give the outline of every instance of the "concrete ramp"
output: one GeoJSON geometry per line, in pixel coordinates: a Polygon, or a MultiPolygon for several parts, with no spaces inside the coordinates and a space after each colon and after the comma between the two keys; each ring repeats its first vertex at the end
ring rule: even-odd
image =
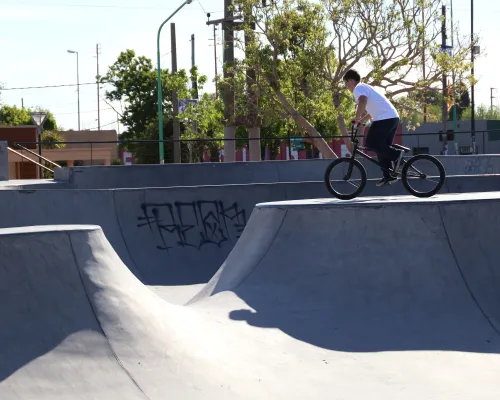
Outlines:
{"type": "Polygon", "coordinates": [[[496,217],[500,193],[483,193],[472,195],[444,195],[425,200],[410,197],[364,198],[347,202],[316,200],[259,204],[252,214],[239,241],[209,283],[185,307],[164,302],[131,273],[98,227],[31,227],[0,231],[0,396],[1,400],[69,398],[84,399],[252,399],[375,399],[394,400],[500,398],[500,336],[498,330],[498,268],[494,258],[494,244],[496,217]],[[466,240],[480,226],[486,226],[474,241],[466,240]],[[479,260],[475,267],[466,263],[473,259],[479,260]]]}
{"type": "Polygon", "coordinates": [[[97,227],[75,227],[68,226],[6,229],[0,230],[0,371],[0,398],[4,400],[17,399],[147,399],[119,360],[99,322],[93,302],[84,283],[83,269],[85,260],[77,256],[80,239],[94,231],[97,227]]]}
{"type": "Polygon", "coordinates": [[[0,341],[0,396],[1,400],[62,399],[129,399],[133,400],[154,399],[231,399],[230,375],[218,376],[217,360],[208,359],[196,340],[203,321],[188,309],[166,303],[135,278],[115,253],[99,227],[91,226],[44,226],[0,230],[0,341]]]}
{"type": "Polygon", "coordinates": [[[226,330],[236,332],[247,352],[258,351],[266,353],[265,362],[279,382],[294,381],[287,388],[280,384],[281,394],[295,398],[303,397],[348,399],[367,398],[396,399],[466,399],[475,397],[494,399],[500,396],[498,373],[500,366],[500,265],[495,259],[499,228],[500,192],[462,195],[442,195],[425,201],[411,197],[363,198],[351,201],[313,200],[259,204],[255,209],[240,240],[217,273],[204,289],[188,303],[190,307],[220,320],[229,315],[230,322],[224,324],[226,330]],[[293,370],[277,366],[295,362],[293,370]]]}

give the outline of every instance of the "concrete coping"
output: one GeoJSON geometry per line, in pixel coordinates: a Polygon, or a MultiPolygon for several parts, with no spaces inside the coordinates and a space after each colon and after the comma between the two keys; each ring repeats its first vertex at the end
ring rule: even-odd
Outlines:
{"type": "Polygon", "coordinates": [[[256,204],[255,208],[316,208],[354,206],[360,207],[369,206],[412,204],[445,203],[454,203],[500,200],[500,191],[495,192],[484,192],[451,194],[441,194],[428,198],[419,198],[411,195],[403,196],[386,196],[360,197],[350,200],[328,199],[309,199],[289,201],[269,202],[256,204]]]}
{"type": "Polygon", "coordinates": [[[67,231],[92,231],[101,230],[101,227],[97,225],[41,225],[39,226],[32,226],[18,227],[6,228],[0,229],[0,236],[23,235],[27,234],[40,233],[69,232],[67,231]]]}

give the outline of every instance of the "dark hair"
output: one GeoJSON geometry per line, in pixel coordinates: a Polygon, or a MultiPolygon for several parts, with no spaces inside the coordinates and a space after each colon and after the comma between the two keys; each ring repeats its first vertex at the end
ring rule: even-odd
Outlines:
{"type": "Polygon", "coordinates": [[[352,69],[351,69],[347,71],[344,76],[343,79],[345,81],[352,79],[356,81],[358,83],[360,82],[361,78],[359,74],[356,70],[352,69]]]}

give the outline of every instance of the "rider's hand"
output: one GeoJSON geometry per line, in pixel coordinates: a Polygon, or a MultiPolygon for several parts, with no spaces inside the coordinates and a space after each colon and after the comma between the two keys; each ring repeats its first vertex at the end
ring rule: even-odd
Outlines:
{"type": "Polygon", "coordinates": [[[358,125],[360,124],[361,119],[355,118],[356,119],[352,119],[351,122],[352,124],[357,126],[358,125]]]}

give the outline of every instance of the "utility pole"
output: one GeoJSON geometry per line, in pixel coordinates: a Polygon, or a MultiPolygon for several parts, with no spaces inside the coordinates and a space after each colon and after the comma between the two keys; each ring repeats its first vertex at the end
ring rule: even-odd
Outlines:
{"type": "Polygon", "coordinates": [[[96,44],[96,48],[97,68],[97,94],[97,98],[98,118],[98,128],[99,132],[101,130],[100,119],[100,92],[99,73],[99,60],[100,48],[100,44],[96,44]]]}
{"type": "Polygon", "coordinates": [[[490,88],[490,109],[492,113],[493,109],[493,100],[495,97],[493,95],[493,90],[496,90],[496,88],[490,88]]]}
{"type": "MultiPolygon", "coordinates": [[[[231,162],[235,162],[235,153],[236,145],[235,140],[236,127],[232,122],[234,118],[235,106],[235,99],[234,92],[230,86],[226,84],[224,87],[223,95],[224,103],[224,117],[227,122],[224,128],[224,161],[231,162]]],[[[234,66],[234,35],[233,22],[231,20],[233,16],[232,7],[233,0],[224,0],[224,20],[222,24],[224,35],[224,50],[223,55],[224,71],[223,75],[225,80],[228,79],[233,78],[234,74],[228,70],[234,66]]]]}
{"type": "MultiPolygon", "coordinates": [[[[195,66],[195,36],[193,33],[191,36],[191,62],[193,69],[195,66]]],[[[198,94],[197,79],[196,77],[193,77],[192,82],[193,99],[197,99],[199,98],[198,94]]],[[[193,130],[195,134],[196,135],[198,131],[197,129],[198,125],[198,122],[196,118],[193,122],[193,130]]]]}
{"type": "MultiPolygon", "coordinates": [[[[191,36],[191,64],[193,68],[196,64],[195,59],[195,36],[193,33],[191,36]]],[[[194,78],[192,79],[193,97],[198,100],[198,93],[197,80],[198,79],[194,78]]]]}
{"type": "MultiPolygon", "coordinates": [[[[261,161],[260,119],[258,115],[258,96],[254,89],[254,85],[256,84],[256,73],[255,68],[249,68],[247,71],[247,76],[246,81],[248,96],[248,119],[249,126],[248,131],[249,143],[250,161],[261,161]]],[[[244,18],[245,22],[250,24],[253,29],[253,25],[251,9],[246,9],[244,13],[244,18]]],[[[249,46],[254,38],[251,32],[245,35],[245,56],[249,46]]]]}
{"type": "MultiPolygon", "coordinates": [[[[471,128],[472,150],[473,154],[477,153],[476,152],[476,148],[475,125],[475,110],[474,83],[472,83],[471,88],[471,128]]],[[[474,58],[475,54],[474,37],[474,0],[471,0],[471,65],[472,63],[471,75],[474,80],[474,58]]]]}
{"type": "MultiPolygon", "coordinates": [[[[455,72],[453,69],[452,74],[452,85],[453,107],[453,111],[452,109],[453,117],[453,131],[456,132],[457,128],[457,116],[456,91],[455,72]]],[[[453,0],[451,0],[450,8],[451,14],[451,47],[452,55],[454,52],[454,30],[453,7],[453,0]]]]}
{"type": "Polygon", "coordinates": [[[423,93],[424,109],[424,122],[427,122],[427,109],[426,88],[425,89],[426,82],[426,68],[425,61],[426,63],[425,56],[425,9],[426,8],[422,7],[422,61],[423,73],[424,89],[423,93]]]}
{"type": "MultiPolygon", "coordinates": [[[[223,75],[224,79],[231,79],[234,75],[230,70],[234,64],[234,30],[235,24],[232,9],[233,0],[224,0],[224,18],[217,20],[207,21],[207,25],[217,24],[222,23],[224,42],[223,61],[223,75]]],[[[234,162],[235,158],[235,135],[236,131],[235,116],[235,99],[234,92],[230,85],[225,84],[223,88],[224,116],[226,123],[224,130],[224,162],[234,162]]]]}
{"type": "MultiPolygon", "coordinates": [[[[174,90],[172,93],[173,115],[173,153],[174,163],[181,163],[181,155],[180,132],[180,121],[178,120],[179,108],[178,93],[174,90]]],[[[177,71],[177,59],[176,42],[176,38],[175,23],[171,23],[171,34],[172,68],[172,74],[175,74],[177,71]]]]}
{"type": "MultiPolygon", "coordinates": [[[[217,73],[218,75],[217,60],[217,49],[216,30],[216,24],[213,24],[213,32],[214,52],[214,57],[215,77],[215,96],[217,100],[218,98],[218,80],[217,73]]],[[[207,13],[207,17],[210,18],[210,13],[207,13]]]]}
{"type": "MultiPolygon", "coordinates": [[[[447,77],[445,73],[442,73],[442,97],[443,95],[442,104],[442,114],[443,130],[443,134],[446,134],[447,130],[447,99],[448,95],[447,84],[447,77]]],[[[446,6],[442,4],[442,26],[441,30],[442,42],[441,50],[444,52],[447,51],[446,38],[447,40],[446,29],[446,6]]]]}

